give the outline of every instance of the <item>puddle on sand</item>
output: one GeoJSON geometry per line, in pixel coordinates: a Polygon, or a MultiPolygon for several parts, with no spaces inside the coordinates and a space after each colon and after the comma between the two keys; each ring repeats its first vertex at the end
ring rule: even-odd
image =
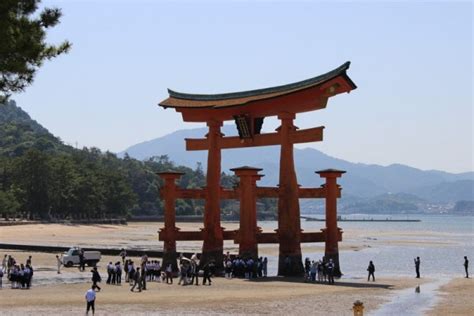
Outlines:
{"type": "Polygon", "coordinates": [[[397,291],[393,295],[390,302],[384,304],[381,308],[370,313],[369,315],[374,316],[403,315],[407,316],[412,315],[422,315],[429,309],[434,306],[439,297],[437,296],[439,288],[451,280],[448,278],[444,278],[432,282],[420,285],[416,287],[397,291]]]}

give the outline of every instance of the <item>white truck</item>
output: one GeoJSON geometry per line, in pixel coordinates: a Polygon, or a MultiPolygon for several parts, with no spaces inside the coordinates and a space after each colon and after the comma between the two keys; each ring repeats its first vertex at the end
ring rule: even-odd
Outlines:
{"type": "MultiPolygon", "coordinates": [[[[80,263],[80,256],[81,248],[77,247],[73,247],[63,254],[62,258],[62,262],[65,267],[71,267],[75,265],[79,265],[80,263]]],[[[84,263],[89,266],[94,266],[100,261],[101,257],[101,253],[98,251],[84,251],[84,263]]]]}

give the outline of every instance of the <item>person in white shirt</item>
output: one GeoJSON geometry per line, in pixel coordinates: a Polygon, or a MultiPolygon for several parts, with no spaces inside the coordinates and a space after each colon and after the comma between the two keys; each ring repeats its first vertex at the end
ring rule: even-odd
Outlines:
{"type": "Polygon", "coordinates": [[[57,266],[57,274],[60,274],[61,273],[60,270],[62,263],[61,259],[58,254],[57,256],[56,254],[57,266]]]}
{"type": "Polygon", "coordinates": [[[86,308],[86,314],[88,314],[90,309],[92,309],[92,313],[94,316],[95,310],[95,302],[96,296],[95,285],[92,285],[91,289],[90,289],[85,293],[85,297],[87,305],[86,308]]]}
{"type": "Polygon", "coordinates": [[[6,254],[5,254],[3,259],[2,262],[2,267],[3,271],[7,271],[8,257],[7,259],[8,255],[6,254]]]}
{"type": "Polygon", "coordinates": [[[113,262],[109,262],[109,264],[107,266],[107,271],[108,277],[106,283],[106,284],[110,284],[112,280],[112,277],[114,266],[112,263],[113,262]]]}

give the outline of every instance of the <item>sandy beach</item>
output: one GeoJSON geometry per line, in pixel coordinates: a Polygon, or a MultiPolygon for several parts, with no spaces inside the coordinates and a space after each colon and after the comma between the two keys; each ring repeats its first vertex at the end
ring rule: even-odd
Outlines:
{"type": "MultiPolygon", "coordinates": [[[[419,280],[409,277],[397,277],[377,275],[377,283],[367,282],[364,269],[359,276],[343,277],[334,285],[306,283],[299,279],[286,279],[275,277],[253,281],[234,279],[215,278],[211,286],[186,286],[170,285],[154,282],[149,283],[148,290],[141,293],[131,293],[127,285],[117,286],[102,284],[103,290],[98,294],[97,303],[98,315],[167,314],[255,314],[292,315],[310,314],[315,315],[352,315],[352,303],[357,300],[364,302],[366,312],[370,313],[392,300],[403,289],[412,289],[421,284],[431,282],[430,278],[419,280]]],[[[0,249],[0,254],[10,253],[20,262],[25,262],[28,255],[32,255],[35,274],[31,290],[11,290],[5,280],[0,303],[1,315],[40,315],[63,314],[79,315],[85,313],[84,293],[90,286],[90,271],[79,272],[77,268],[63,268],[61,274],[56,273],[55,254],[49,253],[15,251],[0,249]]],[[[133,249],[142,248],[157,250],[161,249],[161,244],[157,239],[157,232],[163,223],[131,223],[127,225],[76,225],[42,224],[1,227],[0,231],[1,243],[70,246],[75,245],[133,249]]],[[[440,298],[434,308],[429,311],[429,315],[472,315],[473,305],[467,296],[474,290],[470,279],[455,279],[440,288],[440,298]]],[[[359,251],[389,243],[382,238],[388,233],[382,230],[366,232],[359,230],[346,230],[340,251],[359,251]]],[[[417,235],[403,232],[392,232],[390,243],[427,246],[437,246],[428,240],[417,241],[417,235]]],[[[178,242],[178,250],[200,252],[201,242],[178,242]]],[[[261,245],[258,250],[262,256],[278,255],[278,245],[261,245]]],[[[308,253],[323,253],[324,244],[303,244],[302,251],[308,253]]],[[[103,256],[98,268],[104,279],[105,265],[110,261],[118,261],[117,256],[103,256]]],[[[183,230],[197,230],[201,225],[197,223],[178,223],[183,230]]],[[[236,252],[238,247],[231,241],[225,241],[225,251],[236,252]]],[[[237,228],[237,223],[223,223],[227,229],[237,228]]]]}
{"type": "Polygon", "coordinates": [[[456,278],[440,288],[440,301],[428,313],[428,315],[433,316],[456,315],[474,315],[474,300],[473,302],[474,289],[473,280],[470,278],[456,278]]]}
{"type": "MultiPolygon", "coordinates": [[[[97,295],[97,306],[98,314],[105,315],[162,314],[248,314],[298,315],[302,314],[323,315],[330,313],[337,315],[352,315],[351,307],[354,301],[359,300],[363,301],[367,311],[373,310],[388,300],[389,296],[397,290],[415,286],[416,280],[379,279],[376,283],[368,283],[365,279],[353,280],[341,280],[334,285],[305,283],[300,279],[284,279],[275,277],[253,281],[234,279],[214,278],[212,286],[180,286],[176,284],[171,285],[155,282],[148,282],[148,291],[130,293],[127,283],[120,286],[101,284],[102,290],[97,295]]],[[[62,283],[59,278],[55,284],[35,285],[29,290],[13,290],[6,288],[2,289],[1,315],[26,315],[34,313],[35,315],[68,314],[75,315],[84,314],[84,293],[90,287],[89,272],[79,272],[76,268],[64,269],[62,275],[66,281],[72,274],[83,276],[84,280],[80,283],[62,283]]],[[[49,272],[51,276],[57,278],[54,274],[54,267],[42,266],[51,258],[50,254],[33,253],[33,262],[43,269],[36,274],[49,272]]],[[[28,253],[18,252],[10,252],[22,262],[26,259],[28,253]]],[[[104,260],[112,259],[107,256],[104,260]]],[[[102,270],[102,277],[106,273],[102,270]]]]}
{"type": "MultiPolygon", "coordinates": [[[[57,246],[107,247],[114,248],[139,248],[154,250],[160,250],[163,244],[158,239],[158,231],[164,224],[160,222],[133,222],[126,225],[79,225],[43,224],[12,226],[1,227],[0,238],[1,243],[46,245],[57,246]]],[[[410,245],[429,246],[450,245],[449,241],[444,242],[425,240],[421,240],[417,237],[427,232],[413,233],[401,232],[387,232],[383,230],[376,230],[368,232],[363,230],[349,230],[344,230],[343,241],[339,246],[340,251],[348,250],[355,251],[377,246],[382,243],[386,245],[410,245]],[[386,236],[391,236],[389,241],[383,240],[386,236]]],[[[201,241],[191,241],[181,242],[177,241],[177,251],[190,252],[200,252],[202,245],[201,241]]],[[[259,254],[264,255],[278,255],[278,244],[261,244],[259,248],[259,254]]],[[[308,244],[302,243],[302,251],[312,253],[324,250],[324,243],[312,243],[308,244]]],[[[176,223],[184,231],[196,231],[203,226],[199,223],[176,223]]],[[[238,252],[238,246],[231,241],[224,241],[225,251],[238,252]]],[[[225,222],[221,225],[228,230],[238,229],[238,222],[225,222]]],[[[268,232],[273,231],[274,228],[264,228],[263,231],[268,232]]],[[[437,236],[443,236],[442,232],[437,236]]]]}

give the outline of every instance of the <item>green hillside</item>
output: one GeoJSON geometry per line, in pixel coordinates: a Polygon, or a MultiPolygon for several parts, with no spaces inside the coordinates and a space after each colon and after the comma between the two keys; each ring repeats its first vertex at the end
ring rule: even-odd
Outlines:
{"type": "MultiPolygon", "coordinates": [[[[14,100],[0,106],[0,214],[4,217],[15,217],[46,220],[123,218],[133,215],[162,215],[162,205],[158,196],[158,189],[161,184],[155,172],[174,169],[185,173],[180,182],[181,187],[199,187],[204,185],[205,179],[202,169],[198,166],[194,169],[175,165],[165,156],[153,157],[145,161],[139,161],[126,156],[122,159],[109,152],[102,152],[96,148],[85,148],[78,150],[64,144],[47,130],[29,117],[27,113],[17,107],[14,100]]],[[[201,215],[203,211],[203,201],[179,200],[177,204],[177,215],[201,215]]],[[[236,209],[235,202],[222,202],[225,213],[232,217],[236,209]]],[[[223,186],[233,186],[235,179],[229,176],[223,175],[223,186]]]]}
{"type": "Polygon", "coordinates": [[[18,157],[23,155],[27,151],[31,149],[36,149],[45,152],[57,152],[59,151],[66,152],[72,149],[65,145],[57,138],[51,134],[43,127],[35,121],[31,119],[28,114],[16,106],[15,101],[10,101],[0,105],[0,156],[11,157],[18,157]]]}

